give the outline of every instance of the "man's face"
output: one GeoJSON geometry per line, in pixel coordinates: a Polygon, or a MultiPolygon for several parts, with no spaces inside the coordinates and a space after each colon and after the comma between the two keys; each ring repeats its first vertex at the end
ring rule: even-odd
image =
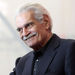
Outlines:
{"type": "Polygon", "coordinates": [[[42,24],[34,18],[34,17],[33,13],[34,14],[31,10],[31,12],[26,12],[22,13],[16,17],[16,20],[17,28],[20,34],[21,39],[30,47],[34,49],[35,49],[40,46],[40,47],[45,44],[46,41],[45,41],[47,37],[47,31],[45,26],[42,22],[42,24]]]}

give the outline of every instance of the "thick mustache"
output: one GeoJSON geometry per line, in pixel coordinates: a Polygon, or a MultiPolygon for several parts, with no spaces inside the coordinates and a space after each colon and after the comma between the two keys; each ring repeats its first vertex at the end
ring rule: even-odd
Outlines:
{"type": "Polygon", "coordinates": [[[33,36],[37,35],[37,32],[34,32],[30,34],[31,35],[25,36],[23,38],[24,41],[32,37],[33,36]]]}

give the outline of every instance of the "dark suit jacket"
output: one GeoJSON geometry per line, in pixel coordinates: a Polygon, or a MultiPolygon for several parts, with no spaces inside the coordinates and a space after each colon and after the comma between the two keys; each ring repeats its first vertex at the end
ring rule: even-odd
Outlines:
{"type": "MultiPolygon", "coordinates": [[[[39,65],[40,63],[39,68],[39,70],[38,68],[39,72],[37,75],[75,75],[75,40],[69,40],[61,39],[56,35],[54,34],[51,40],[50,41],[50,42],[47,47],[46,50],[46,51],[43,56],[39,59],[39,65]]],[[[22,57],[17,59],[15,68],[14,68],[13,72],[10,73],[10,75],[31,75],[32,67],[33,56],[34,57],[33,51],[31,52],[26,55],[22,57]]]]}

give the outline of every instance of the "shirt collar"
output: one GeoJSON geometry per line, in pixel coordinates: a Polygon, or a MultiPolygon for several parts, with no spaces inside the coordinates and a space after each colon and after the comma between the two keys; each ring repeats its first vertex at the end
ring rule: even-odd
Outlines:
{"type": "Polygon", "coordinates": [[[40,49],[36,51],[34,51],[34,55],[37,57],[39,57],[43,55],[46,50],[46,49],[53,37],[53,34],[52,36],[49,40],[45,46],[40,49]]]}

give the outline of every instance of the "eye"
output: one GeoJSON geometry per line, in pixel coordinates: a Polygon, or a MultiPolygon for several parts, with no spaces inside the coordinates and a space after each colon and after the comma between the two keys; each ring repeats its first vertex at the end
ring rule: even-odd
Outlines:
{"type": "Polygon", "coordinates": [[[29,23],[25,26],[27,29],[33,28],[31,27],[35,24],[33,22],[31,22],[29,23]]]}
{"type": "Polygon", "coordinates": [[[17,28],[18,33],[19,32],[22,32],[22,28],[17,28]]]}

